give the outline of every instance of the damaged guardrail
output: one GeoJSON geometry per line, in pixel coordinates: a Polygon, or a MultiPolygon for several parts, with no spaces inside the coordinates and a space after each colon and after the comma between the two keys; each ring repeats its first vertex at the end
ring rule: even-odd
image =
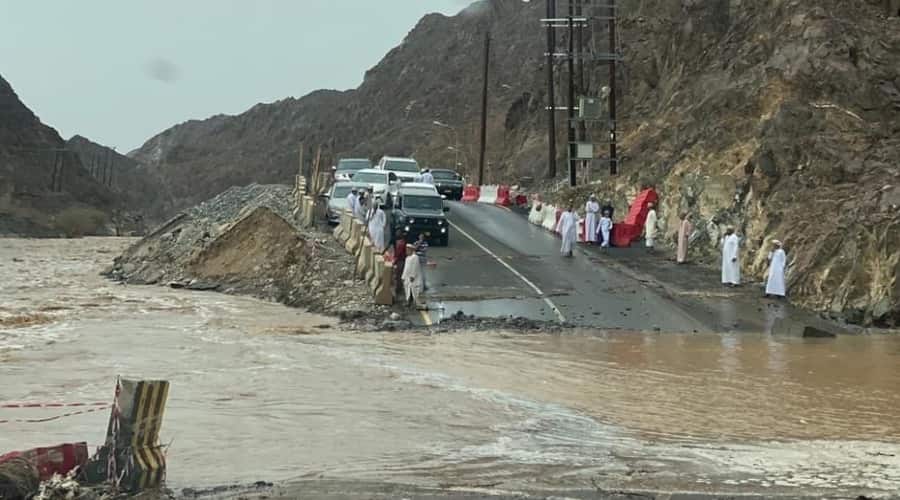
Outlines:
{"type": "Polygon", "coordinates": [[[313,227],[315,224],[315,215],[316,201],[314,197],[307,194],[307,185],[305,177],[298,175],[295,178],[293,193],[293,203],[294,207],[293,214],[296,221],[302,227],[313,227]]]}
{"type": "Polygon", "coordinates": [[[355,274],[366,282],[374,297],[376,305],[393,305],[393,265],[374,249],[374,246],[369,239],[365,225],[353,217],[349,211],[343,211],[341,216],[339,225],[334,229],[334,236],[338,242],[342,244],[347,251],[356,258],[355,274]]]}
{"type": "MultiPolygon", "coordinates": [[[[334,230],[333,234],[335,238],[355,259],[355,274],[366,282],[373,294],[376,304],[383,305],[393,305],[393,264],[376,252],[368,236],[368,231],[364,224],[355,219],[349,211],[345,210],[341,215],[340,221],[334,230]]],[[[293,191],[294,214],[295,219],[301,226],[308,227],[314,226],[316,221],[316,199],[306,193],[307,185],[305,177],[297,174],[293,191]]]]}
{"type": "Polygon", "coordinates": [[[159,442],[159,434],[168,396],[169,382],[118,379],[113,403],[105,406],[101,403],[12,403],[0,405],[4,409],[28,408],[32,409],[78,407],[92,407],[88,409],[40,419],[8,419],[3,422],[46,422],[69,416],[107,408],[111,410],[105,443],[89,459],[87,442],[78,442],[11,452],[0,456],[0,498],[8,499],[29,498],[36,494],[40,485],[63,476],[71,478],[73,484],[92,486],[104,485],[118,492],[136,492],[161,486],[165,480],[166,466],[165,454],[159,442]]]}

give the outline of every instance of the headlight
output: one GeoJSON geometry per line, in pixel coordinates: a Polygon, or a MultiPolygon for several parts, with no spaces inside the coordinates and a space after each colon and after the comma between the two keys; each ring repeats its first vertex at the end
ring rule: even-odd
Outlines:
{"type": "Polygon", "coordinates": [[[411,218],[410,218],[408,222],[410,223],[408,224],[413,224],[415,223],[415,219],[411,218]]]}
{"type": "Polygon", "coordinates": [[[438,220],[437,223],[438,226],[440,226],[444,224],[444,222],[442,220],[438,220]]]}
{"type": "Polygon", "coordinates": [[[410,226],[405,226],[404,229],[405,232],[409,232],[410,230],[410,226]]]}
{"type": "Polygon", "coordinates": [[[444,233],[446,233],[446,228],[442,227],[441,230],[442,235],[444,233]]]}

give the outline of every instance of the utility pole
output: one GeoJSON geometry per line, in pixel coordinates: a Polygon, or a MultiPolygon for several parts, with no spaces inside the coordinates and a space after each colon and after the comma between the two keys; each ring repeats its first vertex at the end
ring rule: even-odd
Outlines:
{"type": "MultiPolygon", "coordinates": [[[[547,92],[548,100],[548,178],[554,179],[557,173],[556,168],[556,131],[554,73],[554,53],[556,45],[555,36],[555,29],[549,21],[547,24],[547,68],[548,88],[547,92]]],[[[547,19],[551,19],[555,18],[556,12],[556,5],[555,0],[546,0],[546,15],[547,19]]]]}
{"type": "Polygon", "coordinates": [[[575,39],[574,32],[574,0],[569,1],[567,21],[568,27],[568,100],[567,109],[568,119],[567,124],[568,150],[569,182],[570,186],[576,186],[576,159],[577,155],[575,111],[575,93],[574,44],[575,39]]]}
{"type": "MultiPolygon", "coordinates": [[[[587,96],[588,88],[585,75],[585,60],[586,56],[584,48],[584,33],[585,23],[579,23],[577,34],[578,77],[578,87],[577,92],[579,96],[587,96]]],[[[583,143],[587,141],[587,132],[586,123],[583,119],[578,122],[578,141],[583,143]]],[[[575,14],[579,19],[584,17],[584,0],[577,0],[575,14]]],[[[590,160],[582,161],[583,166],[588,166],[585,169],[585,183],[590,182],[590,177],[589,172],[590,160]]]]}
{"type": "Polygon", "coordinates": [[[616,105],[617,94],[616,89],[616,60],[618,52],[616,42],[616,20],[617,14],[615,0],[607,0],[609,3],[609,40],[611,56],[609,63],[609,110],[610,128],[609,135],[610,175],[618,175],[617,152],[617,128],[616,105]]]}
{"type": "Polygon", "coordinates": [[[490,43],[491,39],[490,32],[485,35],[484,58],[483,85],[481,120],[480,152],[479,159],[478,184],[484,186],[484,172],[486,148],[487,107],[488,99],[488,82],[489,72],[490,50],[490,43]]]}
{"type": "Polygon", "coordinates": [[[103,182],[108,188],[110,184],[111,172],[111,157],[110,150],[106,149],[106,174],[103,182]]]}

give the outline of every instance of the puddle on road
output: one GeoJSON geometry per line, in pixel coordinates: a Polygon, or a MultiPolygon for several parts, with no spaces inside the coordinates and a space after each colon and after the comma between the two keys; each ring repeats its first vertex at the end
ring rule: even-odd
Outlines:
{"type": "Polygon", "coordinates": [[[514,298],[516,299],[494,299],[475,301],[450,301],[430,300],[428,304],[429,308],[427,312],[431,319],[432,323],[439,323],[445,318],[461,312],[466,315],[484,318],[493,318],[518,317],[540,321],[556,321],[555,314],[542,299],[514,298]]]}
{"type": "MultiPolygon", "coordinates": [[[[473,486],[477,484],[588,487],[595,481],[607,486],[693,489],[716,488],[819,491],[898,491],[900,481],[900,337],[844,336],[832,340],[762,335],[688,335],[585,331],[562,335],[529,335],[506,332],[472,332],[443,335],[345,333],[331,320],[269,303],[211,293],[117,285],[97,277],[98,268],[126,241],[92,239],[72,241],[7,240],[0,252],[0,310],[11,315],[44,314],[51,320],[40,324],[0,326],[0,401],[108,401],[116,375],[165,378],[173,382],[162,438],[169,445],[169,481],[176,487],[315,477],[473,486]]],[[[98,412],[48,424],[0,423],[0,451],[78,440],[101,443],[107,418],[98,412]]],[[[35,408],[23,414],[0,413],[0,419],[48,416],[35,408]]],[[[515,305],[492,303],[487,310],[515,305]]]]}

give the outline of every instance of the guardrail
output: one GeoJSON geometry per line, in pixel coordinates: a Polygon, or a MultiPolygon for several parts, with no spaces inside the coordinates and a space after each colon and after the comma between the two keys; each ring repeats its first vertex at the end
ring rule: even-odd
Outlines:
{"type": "Polygon", "coordinates": [[[470,185],[464,188],[463,195],[461,201],[466,202],[474,202],[490,204],[495,204],[501,206],[527,206],[528,199],[526,195],[518,193],[516,186],[502,185],[484,185],[480,186],[470,185]]]}
{"type": "Polygon", "coordinates": [[[341,214],[340,223],[334,230],[334,236],[355,259],[355,274],[366,282],[372,293],[376,304],[383,305],[393,305],[393,265],[377,252],[369,238],[367,229],[365,225],[352,216],[350,212],[346,210],[341,214]]]}

